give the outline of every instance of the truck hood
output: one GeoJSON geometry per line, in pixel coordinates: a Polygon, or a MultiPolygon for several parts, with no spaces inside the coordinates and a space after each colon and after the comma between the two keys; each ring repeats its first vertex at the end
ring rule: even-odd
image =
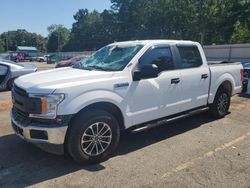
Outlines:
{"type": "Polygon", "coordinates": [[[115,73],[111,72],[97,71],[82,70],[74,68],[68,67],[70,68],[52,69],[54,70],[43,71],[26,75],[19,78],[15,80],[15,84],[19,87],[26,90],[29,93],[49,94],[53,93],[56,89],[74,86],[79,85],[83,85],[90,82],[97,81],[103,81],[103,79],[113,77],[111,76],[115,73]]]}

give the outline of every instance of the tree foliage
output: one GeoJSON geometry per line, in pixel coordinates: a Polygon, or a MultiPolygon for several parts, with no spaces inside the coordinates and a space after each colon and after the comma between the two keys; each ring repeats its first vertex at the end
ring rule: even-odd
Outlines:
{"type": "MultiPolygon", "coordinates": [[[[42,36],[38,34],[34,33],[27,32],[26,30],[17,30],[15,31],[11,31],[5,32],[0,35],[0,40],[2,41],[2,45],[4,49],[4,51],[15,51],[17,46],[32,46],[37,47],[38,50],[43,52],[46,51],[46,39],[42,36]]],[[[0,45],[1,47],[1,43],[0,45]]]]}
{"type": "Polygon", "coordinates": [[[232,42],[236,43],[249,41],[250,21],[250,0],[244,0],[183,0],[111,0],[112,5],[110,10],[104,10],[101,14],[96,11],[90,12],[86,9],[79,10],[74,16],[75,22],[72,27],[69,42],[64,49],[67,50],[93,50],[113,41],[148,39],[179,39],[200,41],[203,44],[223,44],[232,42]]]}
{"type": "Polygon", "coordinates": [[[48,29],[47,27],[49,33],[48,38],[47,47],[47,51],[50,52],[57,52],[62,51],[63,48],[67,43],[69,39],[70,31],[62,25],[58,25],[54,24],[49,26],[48,25],[48,29]]]}
{"type": "Polygon", "coordinates": [[[4,43],[0,38],[0,53],[4,52],[5,51],[4,48],[4,43]]]}
{"type": "MultiPolygon", "coordinates": [[[[198,41],[205,45],[214,44],[243,43],[250,42],[250,0],[157,0],[111,0],[112,5],[110,10],[105,10],[101,13],[95,10],[91,12],[86,9],[79,9],[74,16],[74,22],[70,31],[61,25],[52,25],[48,27],[49,34],[47,42],[47,52],[66,51],[72,51],[95,50],[109,43],[116,41],[132,40],[151,39],[172,39],[191,40],[198,41]]],[[[9,50],[15,50],[16,45],[24,45],[35,46],[44,51],[45,45],[45,39],[38,35],[26,32],[25,30],[12,31],[14,32],[3,33],[0,38],[2,41],[4,49],[6,50],[6,35],[8,39],[9,50]]]]}

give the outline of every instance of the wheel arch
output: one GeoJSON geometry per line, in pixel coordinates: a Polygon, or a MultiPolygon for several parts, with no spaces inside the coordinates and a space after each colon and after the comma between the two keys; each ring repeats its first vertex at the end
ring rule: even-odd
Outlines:
{"type": "Polygon", "coordinates": [[[91,104],[90,104],[86,106],[83,108],[71,118],[71,120],[72,122],[77,115],[78,117],[78,115],[94,109],[98,110],[102,110],[107,112],[116,117],[119,124],[120,131],[125,129],[125,121],[121,110],[118,106],[113,103],[109,102],[96,102],[91,104]]]}
{"type": "Polygon", "coordinates": [[[209,104],[213,103],[215,98],[216,94],[220,88],[224,88],[228,91],[230,96],[232,96],[234,92],[235,88],[235,83],[234,78],[231,74],[227,73],[223,74],[217,78],[214,76],[211,81],[211,87],[209,93],[209,97],[208,104],[209,104]]]}
{"type": "Polygon", "coordinates": [[[217,90],[218,93],[218,90],[222,88],[226,90],[227,92],[228,90],[229,95],[232,96],[233,88],[233,84],[228,80],[224,80],[226,81],[222,82],[217,90]]]}
{"type": "Polygon", "coordinates": [[[208,103],[212,104],[214,102],[215,98],[216,95],[219,90],[220,89],[222,88],[228,91],[229,95],[232,96],[233,90],[233,84],[230,80],[226,79],[227,80],[222,81],[218,86],[214,92],[213,96],[210,98],[210,102],[208,103]]]}

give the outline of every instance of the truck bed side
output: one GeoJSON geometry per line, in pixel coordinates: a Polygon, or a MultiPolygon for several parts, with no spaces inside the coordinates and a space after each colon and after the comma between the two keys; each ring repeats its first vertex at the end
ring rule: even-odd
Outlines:
{"type": "Polygon", "coordinates": [[[219,87],[224,83],[226,83],[230,85],[231,89],[231,94],[234,95],[241,92],[242,88],[241,73],[242,65],[239,63],[216,63],[214,64],[208,64],[211,74],[211,81],[209,95],[208,103],[210,104],[213,103],[214,98],[219,87]]]}

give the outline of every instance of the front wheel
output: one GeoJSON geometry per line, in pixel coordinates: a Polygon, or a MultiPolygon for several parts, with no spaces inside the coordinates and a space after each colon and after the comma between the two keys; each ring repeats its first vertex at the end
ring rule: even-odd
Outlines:
{"type": "Polygon", "coordinates": [[[118,122],[114,116],[107,112],[100,110],[90,110],[92,111],[84,112],[80,113],[71,123],[69,129],[66,140],[67,149],[69,153],[75,161],[81,164],[93,163],[97,163],[105,160],[109,158],[113,153],[118,145],[120,136],[120,131],[118,122]]]}
{"type": "Polygon", "coordinates": [[[210,107],[210,110],[213,116],[215,116],[217,118],[222,118],[229,113],[228,112],[230,106],[231,100],[229,92],[223,88],[220,88],[217,92],[213,103],[210,107]]]}

